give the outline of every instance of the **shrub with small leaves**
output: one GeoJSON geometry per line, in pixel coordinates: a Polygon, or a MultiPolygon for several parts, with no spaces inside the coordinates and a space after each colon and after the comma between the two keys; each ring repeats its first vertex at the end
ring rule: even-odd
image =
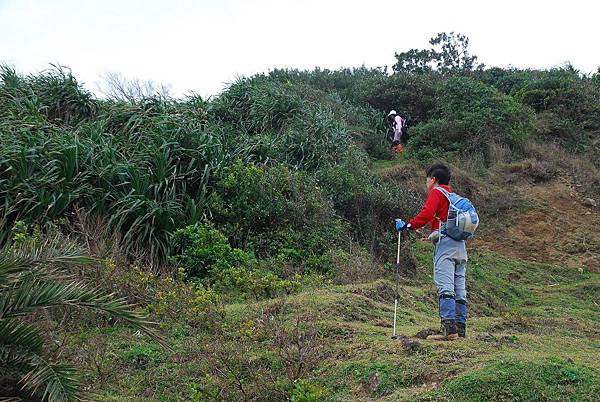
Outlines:
{"type": "Polygon", "coordinates": [[[532,111],[518,102],[510,96],[504,95],[491,86],[467,77],[453,77],[440,84],[436,91],[436,110],[433,118],[413,128],[411,132],[410,147],[419,150],[438,150],[437,154],[448,151],[476,151],[485,150],[490,142],[512,145],[520,145],[527,137],[531,128],[532,111]]]}
{"type": "Polygon", "coordinates": [[[324,388],[318,385],[306,380],[298,380],[294,382],[292,391],[291,392],[290,401],[295,402],[317,402],[325,400],[326,392],[324,388]]]}
{"type": "Polygon", "coordinates": [[[221,272],[240,267],[249,266],[254,262],[254,257],[250,254],[236,248],[232,248],[224,235],[210,223],[193,225],[176,231],[173,237],[174,246],[176,253],[171,259],[172,264],[183,267],[187,278],[216,278],[221,272]]]}

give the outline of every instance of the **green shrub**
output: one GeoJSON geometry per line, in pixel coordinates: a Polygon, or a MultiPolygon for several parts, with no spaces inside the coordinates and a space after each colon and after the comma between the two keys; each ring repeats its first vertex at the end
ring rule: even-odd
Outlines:
{"type": "Polygon", "coordinates": [[[80,171],[80,167],[84,170],[89,160],[91,150],[87,146],[86,142],[62,129],[49,127],[38,129],[28,128],[11,125],[5,130],[0,128],[0,137],[4,145],[0,151],[0,196],[28,223],[34,222],[43,223],[47,220],[61,217],[71,210],[76,199],[85,202],[94,194],[89,182],[89,173],[80,171]]]}
{"type": "Polygon", "coordinates": [[[547,139],[555,139],[571,145],[588,145],[590,140],[588,131],[600,129],[600,91],[594,85],[592,81],[581,77],[578,72],[568,65],[567,67],[529,74],[527,82],[515,93],[515,98],[524,104],[533,108],[536,112],[544,114],[545,119],[549,120],[544,126],[545,130],[539,132],[547,139]]]}
{"type": "Polygon", "coordinates": [[[600,67],[599,67],[596,72],[596,73],[592,75],[591,80],[598,90],[600,90],[600,67]]]}
{"type": "MultiPolygon", "coordinates": [[[[358,146],[364,149],[369,156],[376,159],[391,159],[393,156],[389,148],[390,144],[387,138],[389,128],[386,117],[386,113],[377,110],[368,105],[358,105],[351,102],[339,99],[340,110],[334,110],[336,116],[346,122],[354,140],[358,146]]],[[[337,92],[330,95],[337,98],[337,92]]],[[[343,152],[344,157],[347,152],[343,152]]]]}
{"type": "Polygon", "coordinates": [[[269,167],[239,162],[222,171],[221,179],[215,184],[215,193],[211,203],[213,220],[229,237],[234,245],[241,248],[251,248],[259,258],[276,255],[284,248],[299,249],[320,254],[342,242],[345,235],[345,228],[321,187],[305,173],[291,170],[284,165],[277,165],[269,167]]]}
{"type": "Polygon", "coordinates": [[[378,76],[364,79],[358,82],[354,91],[349,97],[355,102],[366,103],[376,109],[387,112],[393,109],[408,120],[409,126],[425,121],[431,117],[436,105],[435,90],[436,83],[440,80],[440,76],[436,74],[422,74],[414,75],[407,73],[396,73],[390,77],[386,76],[378,76]]]}
{"type": "Polygon", "coordinates": [[[123,360],[137,368],[146,368],[150,366],[158,364],[164,357],[163,351],[155,347],[142,345],[134,346],[127,351],[123,357],[123,360]]]}
{"type": "Polygon", "coordinates": [[[234,268],[248,266],[254,262],[254,256],[239,249],[230,246],[225,236],[210,224],[196,224],[176,231],[173,237],[174,247],[176,254],[170,261],[175,264],[184,268],[187,277],[203,279],[208,277],[213,278],[217,276],[222,272],[234,268]]]}
{"type": "Polygon", "coordinates": [[[217,290],[233,292],[240,294],[251,294],[258,300],[264,297],[270,298],[275,297],[281,294],[290,294],[298,290],[301,284],[299,281],[300,277],[289,279],[285,279],[266,269],[251,269],[243,267],[231,267],[215,273],[215,287],[217,290]]]}
{"type": "Polygon", "coordinates": [[[311,71],[302,71],[294,69],[276,69],[269,73],[269,77],[282,82],[301,82],[309,85],[317,89],[328,92],[337,92],[343,95],[347,98],[352,96],[356,90],[356,86],[363,80],[375,77],[386,77],[386,71],[384,67],[370,68],[364,66],[356,68],[344,68],[337,70],[321,69],[318,67],[311,71]]]}
{"type": "Polygon", "coordinates": [[[578,72],[568,67],[541,72],[533,73],[529,75],[527,80],[516,93],[517,98],[534,109],[538,112],[549,110],[556,112],[567,118],[580,118],[585,113],[590,111],[597,96],[594,92],[580,76],[578,72]]]}
{"type": "Polygon", "coordinates": [[[264,75],[258,75],[251,78],[239,78],[233,83],[218,97],[210,104],[210,111],[218,120],[232,124],[237,130],[243,133],[257,134],[263,131],[270,131],[279,132],[297,114],[301,113],[304,105],[302,99],[290,89],[291,83],[281,83],[267,79],[264,75]]]}
{"type": "Polygon", "coordinates": [[[332,221],[330,226],[325,226],[311,230],[298,231],[291,229],[284,229],[274,232],[267,232],[256,236],[251,240],[254,248],[261,251],[263,264],[270,264],[269,269],[273,270],[282,276],[287,277],[297,274],[334,274],[335,265],[332,252],[341,246],[340,233],[345,233],[345,227],[340,220],[332,221]]]}
{"type": "MultiPolygon", "coordinates": [[[[362,87],[365,81],[374,82],[388,77],[383,68],[368,68],[364,67],[349,69],[342,69],[333,71],[316,69],[312,71],[284,70],[276,70],[270,73],[270,77],[279,81],[294,84],[309,101],[309,106],[316,104],[326,105],[332,112],[337,121],[345,123],[346,128],[350,130],[355,138],[367,151],[372,157],[389,159],[390,155],[385,146],[384,135],[388,128],[385,117],[380,111],[368,104],[364,93],[370,86],[362,87]],[[314,91],[314,87],[320,91],[314,91]]],[[[335,155],[343,154],[343,144],[337,144],[335,155]]]]}
{"type": "MultiPolygon", "coordinates": [[[[208,133],[204,103],[196,96],[180,102],[157,99],[147,99],[134,105],[115,102],[95,102],[94,120],[74,116],[75,111],[59,105],[60,113],[68,114],[69,127],[63,120],[28,110],[12,110],[0,123],[0,138],[5,145],[0,151],[0,202],[13,207],[6,220],[10,223],[16,219],[31,222],[41,223],[71,215],[76,206],[108,218],[111,229],[122,234],[122,244],[127,252],[145,254],[158,263],[163,262],[168,254],[169,237],[171,232],[191,221],[196,221],[206,213],[204,202],[211,176],[232,156],[217,133],[208,133]]],[[[40,101],[31,87],[33,78],[9,75],[5,72],[0,88],[0,103],[7,104],[19,96],[19,105],[40,101]]],[[[245,157],[243,149],[235,157],[245,157]]]]}
{"type": "Polygon", "coordinates": [[[385,182],[370,172],[367,159],[359,152],[351,152],[341,163],[321,171],[318,176],[320,185],[327,191],[333,202],[336,211],[350,223],[353,236],[358,242],[367,247],[372,254],[380,255],[386,246],[385,236],[389,235],[391,226],[394,218],[401,215],[406,216],[416,212],[420,201],[411,189],[403,188],[390,182],[385,182]]]}
{"type": "Polygon", "coordinates": [[[0,65],[0,116],[13,120],[41,123],[45,120],[62,125],[74,125],[94,116],[97,109],[97,102],[91,93],[83,88],[77,81],[69,69],[57,65],[37,75],[21,76],[13,69],[7,66],[0,65]]]}
{"type": "Polygon", "coordinates": [[[435,117],[413,128],[411,132],[410,145],[418,150],[425,149],[437,149],[439,153],[445,151],[465,151],[469,152],[486,150],[488,143],[493,142],[502,144],[515,145],[521,144],[526,139],[530,129],[532,113],[529,109],[524,107],[511,97],[502,94],[492,87],[467,77],[455,77],[449,79],[440,85],[436,92],[437,99],[435,117]]]}
{"type": "MultiPolygon", "coordinates": [[[[236,248],[231,247],[225,236],[210,224],[196,224],[176,231],[173,237],[174,247],[176,254],[171,259],[172,263],[183,268],[186,275],[189,279],[200,280],[220,292],[243,295],[252,294],[257,300],[263,297],[273,297],[282,293],[288,294],[297,290],[300,285],[297,277],[288,279],[282,278],[272,271],[272,267],[268,267],[258,264],[253,255],[236,248]]],[[[215,305],[214,295],[210,289],[198,283],[195,301],[198,309],[202,309],[209,305],[215,305]]]]}
{"type": "Polygon", "coordinates": [[[210,104],[210,116],[218,125],[231,127],[231,136],[244,143],[250,138],[249,143],[261,149],[258,153],[262,159],[273,159],[301,169],[313,170],[334,162],[339,153],[349,145],[351,138],[345,126],[331,108],[338,102],[327,100],[325,94],[301,82],[288,80],[272,79],[263,75],[257,75],[250,78],[239,79],[210,104]]]}
{"type": "Polygon", "coordinates": [[[282,70],[237,81],[211,102],[194,95],[184,99],[147,98],[134,103],[98,100],[81,88],[68,70],[58,68],[38,75],[22,76],[4,66],[0,72],[0,185],[0,205],[5,206],[0,237],[5,238],[12,223],[21,219],[26,225],[71,218],[79,208],[106,219],[111,230],[120,235],[120,245],[129,256],[144,255],[154,265],[164,264],[171,251],[171,235],[178,229],[200,221],[212,221],[234,248],[253,251],[258,258],[276,258],[279,265],[293,265],[295,271],[330,272],[327,252],[349,241],[348,226],[354,238],[377,254],[385,246],[385,229],[396,212],[412,210],[410,196],[393,184],[378,180],[368,174],[368,156],[380,159],[391,158],[383,139],[387,128],[382,110],[396,109],[412,122],[408,154],[427,160],[449,152],[471,153],[488,161],[488,144],[495,141],[508,148],[521,144],[530,131],[532,111],[523,102],[538,111],[533,127],[539,136],[577,145],[595,161],[593,132],[599,125],[597,77],[582,77],[566,68],[548,72],[493,69],[473,72],[467,77],[446,78],[441,73],[398,73],[388,77],[383,68],[303,71],[282,70]]]}
{"type": "Polygon", "coordinates": [[[290,402],[317,402],[325,400],[326,392],[324,388],[318,385],[305,380],[298,380],[294,382],[292,392],[291,390],[290,402]]]}
{"type": "Polygon", "coordinates": [[[351,137],[345,126],[335,116],[332,110],[325,106],[318,105],[306,107],[303,118],[298,119],[291,124],[289,129],[280,138],[277,144],[277,148],[280,159],[289,165],[308,170],[315,170],[335,163],[351,144],[351,137]]]}
{"type": "Polygon", "coordinates": [[[513,68],[505,69],[497,67],[493,67],[476,73],[476,76],[483,82],[492,86],[507,95],[512,95],[523,87],[534,72],[530,70],[521,70],[513,68]]]}
{"type": "Polygon", "coordinates": [[[32,227],[27,225],[22,221],[15,221],[11,230],[11,234],[10,239],[15,246],[23,246],[30,242],[42,241],[42,237],[41,228],[37,225],[32,227]]]}

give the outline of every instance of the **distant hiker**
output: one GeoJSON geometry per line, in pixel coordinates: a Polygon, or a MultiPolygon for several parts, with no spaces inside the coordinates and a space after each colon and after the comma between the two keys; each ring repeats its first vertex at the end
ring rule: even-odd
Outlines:
{"type": "MultiPolygon", "coordinates": [[[[448,235],[446,222],[449,214],[449,195],[456,197],[461,205],[465,200],[470,204],[468,200],[453,194],[449,186],[450,176],[449,168],[441,163],[435,163],[426,170],[426,183],[428,195],[421,211],[412,219],[407,222],[396,218],[396,230],[401,231],[408,229],[415,230],[429,223],[431,232],[429,239],[435,242],[434,259],[434,271],[433,278],[438,290],[439,310],[441,321],[441,330],[439,335],[432,335],[427,339],[446,340],[452,340],[466,336],[467,304],[467,295],[465,277],[467,262],[467,254],[464,240],[458,241],[448,235]],[[440,221],[443,225],[440,230],[440,221]]],[[[472,234],[479,222],[474,218],[475,222],[469,227],[472,234]]],[[[457,213],[452,211],[454,217],[457,213]]]]}
{"type": "Polygon", "coordinates": [[[405,143],[407,138],[406,139],[407,129],[406,120],[401,117],[395,110],[391,110],[387,117],[391,129],[390,134],[390,139],[393,144],[392,148],[392,152],[403,152],[404,148],[403,143],[405,143]]]}

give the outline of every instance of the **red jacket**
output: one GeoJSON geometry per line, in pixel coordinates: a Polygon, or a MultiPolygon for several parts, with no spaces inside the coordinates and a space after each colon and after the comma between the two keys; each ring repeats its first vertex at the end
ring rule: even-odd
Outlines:
{"type": "MultiPolygon", "coordinates": [[[[449,202],[443,193],[438,190],[432,189],[429,193],[422,209],[416,216],[409,221],[413,230],[418,229],[429,222],[431,233],[439,228],[439,221],[434,217],[434,213],[444,223],[447,219],[449,202]]],[[[446,185],[441,185],[439,186],[451,193],[452,189],[446,185]]]]}

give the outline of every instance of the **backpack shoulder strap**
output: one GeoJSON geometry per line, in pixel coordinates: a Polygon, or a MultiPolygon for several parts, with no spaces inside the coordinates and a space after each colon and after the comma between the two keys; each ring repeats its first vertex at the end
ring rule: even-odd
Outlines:
{"type": "MultiPolygon", "coordinates": [[[[436,189],[440,191],[447,199],[449,203],[449,205],[453,205],[452,204],[449,197],[449,193],[444,189],[438,186],[434,187],[434,189],[436,189]]],[[[438,221],[440,226],[440,230],[442,229],[442,225],[445,223],[436,215],[438,214],[434,213],[434,218],[438,221]]]]}
{"type": "Polygon", "coordinates": [[[448,200],[450,203],[450,193],[446,190],[439,186],[434,187],[434,189],[436,189],[440,191],[448,200]]]}
{"type": "Polygon", "coordinates": [[[456,202],[457,202],[464,198],[454,193],[449,192],[443,188],[439,186],[433,188],[436,189],[440,191],[445,196],[448,201],[449,205],[449,208],[451,208],[454,210],[458,210],[458,209],[452,201],[450,196],[451,194],[455,194],[457,197],[456,202]]]}

